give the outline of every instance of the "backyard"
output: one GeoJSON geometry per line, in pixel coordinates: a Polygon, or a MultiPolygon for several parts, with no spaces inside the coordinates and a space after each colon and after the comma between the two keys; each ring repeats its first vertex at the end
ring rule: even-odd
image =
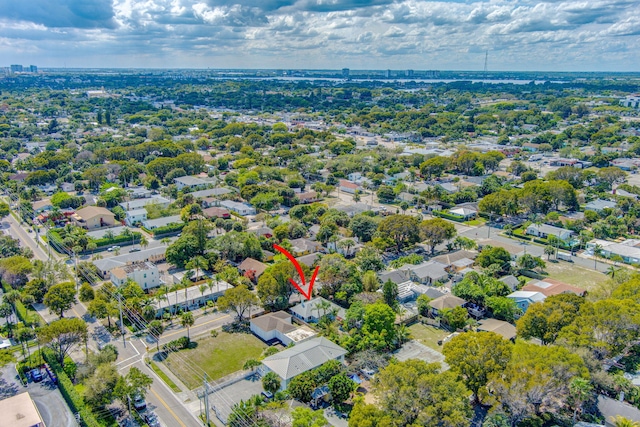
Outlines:
{"type": "Polygon", "coordinates": [[[548,273],[548,277],[582,288],[588,291],[597,285],[607,280],[609,277],[603,273],[582,267],[578,266],[574,264],[560,261],[562,262],[546,262],[546,266],[545,271],[548,273]]]}
{"type": "Polygon", "coordinates": [[[425,325],[420,323],[416,323],[409,327],[410,334],[414,339],[431,348],[438,351],[442,351],[442,346],[438,346],[438,341],[443,340],[450,332],[440,328],[429,325],[425,325]]]}
{"type": "Polygon", "coordinates": [[[195,374],[193,367],[204,370],[211,380],[217,380],[225,376],[242,369],[245,362],[250,359],[257,359],[267,345],[251,334],[241,333],[229,334],[221,331],[216,337],[208,337],[197,341],[197,347],[193,349],[182,350],[177,353],[171,353],[164,362],[169,369],[191,389],[201,386],[201,376],[195,374]],[[189,366],[184,366],[186,361],[189,366]]]}

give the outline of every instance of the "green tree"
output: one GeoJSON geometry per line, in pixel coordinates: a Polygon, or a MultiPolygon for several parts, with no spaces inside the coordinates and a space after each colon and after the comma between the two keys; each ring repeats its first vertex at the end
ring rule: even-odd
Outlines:
{"type": "Polygon", "coordinates": [[[391,280],[387,280],[383,285],[383,295],[385,303],[391,307],[391,308],[395,309],[399,306],[398,297],[398,285],[391,280]]]}
{"type": "Polygon", "coordinates": [[[584,403],[588,400],[592,393],[593,387],[588,379],[580,377],[574,377],[571,381],[569,385],[569,389],[571,401],[571,405],[573,408],[573,424],[575,425],[577,418],[578,413],[582,410],[584,403]]]}
{"type": "Polygon", "coordinates": [[[86,342],[88,335],[87,325],[82,319],[74,318],[62,318],[40,328],[37,332],[37,336],[41,343],[49,347],[54,353],[60,365],[63,365],[64,359],[72,347],[77,344],[86,342]]]}
{"type": "Polygon", "coordinates": [[[64,312],[70,309],[76,302],[76,294],[75,285],[71,282],[66,282],[51,286],[51,287],[44,296],[43,302],[49,309],[51,311],[59,315],[60,319],[64,317],[64,312]]]}
{"type": "Polygon", "coordinates": [[[10,211],[10,208],[8,204],[4,202],[0,202],[0,219],[1,219],[9,215],[10,211]]]}
{"type": "Polygon", "coordinates": [[[454,330],[461,329],[465,326],[468,318],[468,313],[466,309],[462,307],[457,307],[450,309],[442,309],[442,317],[449,326],[454,330]]]}
{"type": "Polygon", "coordinates": [[[441,218],[435,218],[433,219],[423,221],[419,224],[421,236],[431,248],[431,253],[435,254],[435,246],[453,238],[455,236],[456,232],[455,226],[441,218]]]}
{"type": "Polygon", "coordinates": [[[361,271],[373,271],[375,272],[383,270],[385,267],[382,257],[379,250],[375,247],[370,244],[364,246],[361,250],[357,252],[354,261],[361,271]]]}
{"type": "Polygon", "coordinates": [[[114,363],[105,363],[98,366],[92,376],[87,379],[84,383],[83,397],[86,403],[94,409],[98,410],[112,402],[114,392],[120,376],[114,363]]]}
{"type": "Polygon", "coordinates": [[[510,359],[512,348],[511,343],[493,332],[468,332],[455,337],[445,344],[443,348],[446,363],[450,365],[453,372],[457,374],[468,389],[472,391],[476,403],[480,403],[479,390],[485,388],[491,376],[501,372],[505,369],[510,359]]]}
{"type": "Polygon", "coordinates": [[[190,337],[189,333],[190,327],[194,325],[195,321],[193,314],[190,312],[183,312],[180,319],[180,324],[187,329],[187,337],[190,341],[190,337]]]}
{"type": "Polygon", "coordinates": [[[352,393],[356,388],[356,383],[351,380],[345,373],[341,373],[334,376],[329,380],[328,385],[332,398],[334,402],[342,403],[349,399],[352,393]]]}
{"type": "Polygon", "coordinates": [[[258,303],[258,298],[253,293],[249,291],[245,285],[240,285],[227,290],[223,296],[218,299],[218,308],[223,311],[230,310],[234,310],[236,314],[236,319],[238,322],[242,322],[246,313],[250,308],[258,303]]]}
{"type": "Polygon", "coordinates": [[[315,375],[310,371],[308,371],[296,376],[289,381],[287,390],[288,390],[291,397],[302,402],[306,403],[311,401],[312,397],[311,395],[313,391],[317,386],[315,379],[315,375]]]}
{"type": "Polygon", "coordinates": [[[273,372],[269,372],[262,377],[262,383],[264,390],[273,394],[274,394],[280,389],[281,383],[280,379],[277,374],[273,372]]]}
{"type": "Polygon", "coordinates": [[[541,340],[543,345],[552,344],[555,342],[561,330],[568,325],[572,324],[584,302],[584,298],[578,296],[573,294],[562,294],[547,297],[543,302],[531,304],[523,316],[517,322],[517,334],[524,339],[537,338],[541,340]]]}
{"type": "Polygon", "coordinates": [[[415,217],[406,215],[391,215],[384,218],[380,223],[378,227],[378,233],[389,238],[395,242],[397,251],[400,252],[403,247],[415,244],[420,241],[420,230],[418,221],[415,217]]]}
{"type": "Polygon", "coordinates": [[[375,220],[370,217],[366,215],[359,214],[354,216],[349,223],[349,228],[352,232],[354,236],[359,238],[361,242],[368,242],[372,239],[374,234],[377,229],[377,224],[375,220]]]}
{"type": "Polygon", "coordinates": [[[92,301],[95,297],[95,292],[89,283],[85,282],[80,286],[79,293],[79,297],[80,301],[84,302],[88,302],[92,301]]]}
{"type": "Polygon", "coordinates": [[[325,418],[321,410],[314,411],[309,408],[305,407],[297,407],[291,412],[292,418],[292,427],[324,427],[329,425],[328,421],[325,418]]]}
{"type": "Polygon", "coordinates": [[[471,415],[471,409],[468,397],[468,392],[463,384],[456,380],[456,375],[452,372],[440,373],[440,365],[436,363],[428,364],[423,361],[411,359],[404,362],[392,363],[377,374],[377,385],[375,392],[380,406],[394,421],[394,425],[408,426],[415,425],[431,427],[460,427],[468,425],[471,415]]]}
{"type": "Polygon", "coordinates": [[[158,353],[159,351],[159,343],[161,336],[165,330],[165,326],[161,320],[152,320],[148,325],[147,329],[149,334],[156,340],[157,348],[158,353]]]}

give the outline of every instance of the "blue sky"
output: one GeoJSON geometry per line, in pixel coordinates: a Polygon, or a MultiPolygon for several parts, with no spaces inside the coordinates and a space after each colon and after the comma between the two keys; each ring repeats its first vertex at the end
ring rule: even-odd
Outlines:
{"type": "Polygon", "coordinates": [[[0,0],[0,67],[14,63],[56,67],[262,68],[441,69],[478,70],[483,68],[485,51],[489,51],[488,70],[557,71],[640,71],[640,0],[501,0],[479,1],[367,0],[0,0]]]}

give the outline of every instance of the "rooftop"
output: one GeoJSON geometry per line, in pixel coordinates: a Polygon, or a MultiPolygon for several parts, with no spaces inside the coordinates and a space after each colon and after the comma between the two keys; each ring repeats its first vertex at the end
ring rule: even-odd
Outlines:
{"type": "Polygon", "coordinates": [[[337,359],[345,355],[347,351],[338,345],[323,337],[319,337],[305,341],[281,352],[268,357],[263,360],[263,364],[282,378],[288,380],[300,374],[320,366],[330,360],[337,359]]]}
{"type": "Polygon", "coordinates": [[[44,423],[38,410],[29,393],[25,392],[9,398],[0,401],[0,413],[3,415],[0,418],[0,427],[25,427],[44,426],[44,423]]]}

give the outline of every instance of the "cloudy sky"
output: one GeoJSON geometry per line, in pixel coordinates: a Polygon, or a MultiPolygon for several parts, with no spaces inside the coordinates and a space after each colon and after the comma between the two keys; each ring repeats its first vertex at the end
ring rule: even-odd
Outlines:
{"type": "Polygon", "coordinates": [[[0,0],[0,67],[15,63],[45,67],[273,68],[432,69],[482,70],[485,52],[489,51],[488,70],[640,71],[640,0],[460,0],[427,1],[423,0],[0,0]]]}

